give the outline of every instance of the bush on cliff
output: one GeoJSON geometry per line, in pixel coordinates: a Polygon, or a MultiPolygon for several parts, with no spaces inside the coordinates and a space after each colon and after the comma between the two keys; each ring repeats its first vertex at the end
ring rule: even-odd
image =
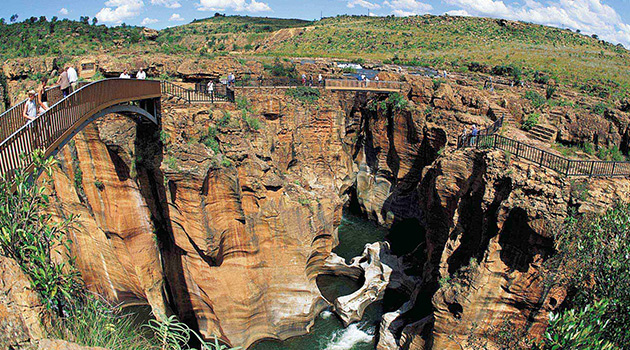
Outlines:
{"type": "MultiPolygon", "coordinates": [[[[548,263],[550,274],[556,282],[570,285],[570,293],[567,299],[565,309],[559,317],[565,320],[569,318],[576,319],[576,329],[558,328],[567,322],[552,322],[547,331],[548,335],[566,332],[578,332],[588,327],[595,329],[600,328],[601,339],[612,343],[617,348],[630,349],[630,274],[630,204],[618,203],[602,214],[597,215],[593,214],[570,218],[564,227],[556,237],[558,254],[548,263]],[[587,317],[585,322],[580,314],[596,313],[597,317],[587,317]],[[605,299],[607,304],[596,304],[605,299]],[[571,311],[573,316],[565,314],[571,311]]],[[[567,347],[571,348],[588,348],[586,347],[567,347]]],[[[555,349],[553,346],[545,349],[555,349]]]]}
{"type": "Polygon", "coordinates": [[[296,87],[298,88],[287,89],[286,92],[287,96],[297,99],[305,103],[313,103],[317,101],[320,97],[320,92],[318,89],[309,87],[296,87]]]}

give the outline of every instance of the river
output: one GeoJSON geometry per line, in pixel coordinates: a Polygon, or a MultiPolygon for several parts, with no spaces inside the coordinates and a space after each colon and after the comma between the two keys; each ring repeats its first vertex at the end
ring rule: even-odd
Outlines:
{"type": "MultiPolygon", "coordinates": [[[[352,324],[345,329],[337,316],[329,310],[323,311],[316,319],[314,325],[308,334],[283,341],[266,340],[253,345],[249,350],[373,350],[375,346],[375,334],[383,312],[383,302],[377,302],[368,307],[361,322],[352,324]]],[[[345,212],[339,228],[339,244],[333,251],[348,261],[352,258],[361,254],[364,249],[365,244],[384,240],[387,230],[359,216],[345,212]]],[[[319,276],[318,284],[324,296],[340,296],[350,294],[360,287],[359,283],[348,278],[328,276],[319,276]]]]}

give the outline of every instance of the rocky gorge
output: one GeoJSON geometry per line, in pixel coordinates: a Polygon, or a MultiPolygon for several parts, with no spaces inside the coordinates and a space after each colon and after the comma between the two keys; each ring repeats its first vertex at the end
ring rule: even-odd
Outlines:
{"type": "MultiPolygon", "coordinates": [[[[306,333],[321,310],[332,308],[346,325],[360,321],[364,309],[378,300],[391,299],[379,325],[376,349],[445,349],[472,348],[475,338],[484,338],[489,348],[500,348],[499,330],[507,329],[535,338],[543,333],[549,312],[560,306],[568,292],[562,287],[545,284],[545,261],[554,254],[554,232],[572,211],[596,213],[617,200],[628,198],[630,183],[624,179],[570,179],[498,151],[456,150],[456,137],[473,124],[488,125],[498,118],[499,111],[508,110],[518,121],[528,108],[508,91],[498,97],[459,80],[437,84],[432,79],[404,74],[392,77],[405,81],[404,104],[379,94],[322,92],[314,103],[289,96],[283,88],[238,89],[239,103],[220,105],[185,105],[163,98],[161,129],[112,115],[88,126],[58,155],[53,180],[51,213],[59,218],[78,213],[78,221],[71,233],[78,267],[89,289],[124,305],[149,304],[156,315],[175,314],[206,337],[217,336],[230,344],[246,348],[264,339],[285,339],[306,333]],[[374,242],[349,263],[331,252],[339,244],[338,231],[345,206],[388,229],[387,242],[374,242]],[[334,301],[324,298],[316,280],[323,275],[342,275],[358,281],[363,287],[334,301]]],[[[629,117],[623,111],[595,118],[599,124],[613,125],[602,141],[623,144],[629,117]]],[[[567,141],[590,137],[575,114],[565,113],[568,127],[560,132],[567,141]]]]}

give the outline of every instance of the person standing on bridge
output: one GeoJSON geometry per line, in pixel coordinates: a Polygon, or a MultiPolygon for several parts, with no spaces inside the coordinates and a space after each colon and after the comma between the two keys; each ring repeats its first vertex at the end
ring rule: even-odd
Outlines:
{"type": "Polygon", "coordinates": [[[301,76],[302,84],[304,86],[306,86],[306,75],[304,72],[301,76]]]}
{"type": "Polygon", "coordinates": [[[318,85],[321,87],[323,84],[323,77],[321,73],[318,76],[318,85]]]}
{"type": "Polygon", "coordinates": [[[43,111],[47,110],[49,105],[48,104],[47,86],[48,78],[43,78],[41,82],[41,84],[38,90],[38,96],[39,104],[45,107],[41,107],[43,111]]]}
{"type": "Polygon", "coordinates": [[[75,91],[77,86],[78,79],[78,75],[76,71],[72,66],[68,66],[67,69],[68,79],[71,86],[71,91],[75,91]]]}
{"type": "Polygon", "coordinates": [[[207,84],[207,91],[210,96],[213,96],[214,92],[214,84],[212,80],[210,80],[207,84]]]}
{"type": "Polygon", "coordinates": [[[130,75],[129,75],[127,70],[125,69],[121,74],[119,77],[119,78],[124,79],[130,79],[130,75]]]}
{"type": "Polygon", "coordinates": [[[146,78],[146,74],[143,70],[143,68],[140,68],[136,75],[136,79],[141,80],[145,80],[146,78]]]}
{"type": "Polygon", "coordinates": [[[60,85],[60,88],[63,94],[64,98],[68,96],[70,92],[71,85],[68,78],[67,68],[63,70],[58,79],[57,84],[60,85]]]}
{"type": "MultiPolygon", "coordinates": [[[[37,109],[38,102],[39,100],[35,91],[31,89],[28,93],[28,98],[25,104],[23,112],[23,117],[29,120],[35,120],[38,114],[37,109]]],[[[42,109],[47,110],[48,108],[41,104],[40,105],[42,109]]]]}

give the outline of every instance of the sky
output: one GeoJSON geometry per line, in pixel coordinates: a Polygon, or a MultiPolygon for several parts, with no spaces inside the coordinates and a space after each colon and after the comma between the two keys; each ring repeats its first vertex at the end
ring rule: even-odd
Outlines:
{"type": "Polygon", "coordinates": [[[0,8],[0,16],[8,21],[11,15],[18,14],[20,20],[33,16],[41,16],[77,19],[81,16],[96,17],[99,23],[113,26],[123,23],[134,25],[141,25],[157,29],[188,23],[193,20],[212,16],[215,12],[244,15],[287,18],[316,19],[342,14],[383,16],[388,15],[404,16],[430,14],[440,15],[446,13],[450,15],[490,17],[524,21],[581,31],[586,34],[598,34],[600,38],[616,44],[620,43],[630,49],[630,0],[33,0],[29,1],[5,0],[0,8]]]}

